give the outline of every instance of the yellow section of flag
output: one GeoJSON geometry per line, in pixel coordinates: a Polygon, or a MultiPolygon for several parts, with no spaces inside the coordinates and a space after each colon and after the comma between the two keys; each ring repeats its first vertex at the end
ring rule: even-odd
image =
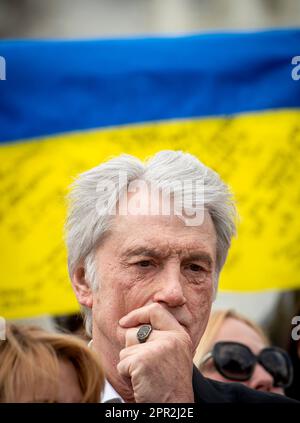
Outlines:
{"type": "Polygon", "coordinates": [[[250,291],[273,289],[287,289],[300,287],[300,223],[298,210],[300,203],[300,111],[295,110],[265,112],[221,118],[212,118],[162,122],[64,134],[58,136],[3,145],[0,149],[2,167],[0,185],[2,196],[0,213],[1,249],[0,315],[9,318],[28,317],[45,313],[62,314],[77,311],[78,306],[68,278],[63,233],[65,214],[65,198],[70,184],[77,174],[121,153],[133,154],[143,159],[162,149],[172,149],[188,151],[218,172],[231,187],[235,195],[241,220],[239,226],[238,238],[234,240],[227,262],[221,276],[220,286],[221,290],[250,291]]]}

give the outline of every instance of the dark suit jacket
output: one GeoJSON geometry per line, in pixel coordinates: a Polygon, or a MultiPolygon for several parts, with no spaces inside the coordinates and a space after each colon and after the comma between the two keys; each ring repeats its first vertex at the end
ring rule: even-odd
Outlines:
{"type": "Polygon", "coordinates": [[[251,389],[240,383],[228,383],[218,382],[204,377],[194,365],[193,374],[193,386],[195,402],[198,403],[294,403],[299,404],[299,402],[280,395],[262,392],[251,389]]]}

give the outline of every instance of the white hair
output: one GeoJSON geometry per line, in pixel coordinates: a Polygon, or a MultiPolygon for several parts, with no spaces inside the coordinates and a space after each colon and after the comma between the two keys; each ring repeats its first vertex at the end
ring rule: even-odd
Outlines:
{"type": "MultiPolygon", "coordinates": [[[[68,253],[68,268],[71,279],[79,263],[84,264],[87,280],[93,290],[97,290],[99,286],[99,275],[94,257],[96,249],[109,229],[113,218],[110,212],[122,194],[127,191],[129,185],[132,181],[139,180],[157,184],[159,187],[170,188],[174,194],[173,181],[203,181],[204,197],[201,204],[210,215],[215,227],[217,239],[215,292],[220,271],[225,262],[232,237],[236,232],[236,209],[230,189],[221,179],[217,173],[203,164],[193,155],[179,151],[165,150],[156,154],[145,162],[141,161],[134,156],[123,154],[89,170],[79,175],[71,187],[71,191],[69,195],[69,210],[66,225],[66,238],[68,253]],[[107,180],[114,184],[115,189],[99,190],[103,182],[107,185],[107,180]],[[122,185],[119,176],[121,172],[127,176],[122,185]],[[99,205],[105,205],[106,211],[99,213],[99,205]]],[[[83,307],[87,332],[91,337],[92,327],[92,313],[89,308],[83,307]]],[[[190,205],[195,203],[195,195],[183,186],[184,200],[188,199],[190,205]]]]}

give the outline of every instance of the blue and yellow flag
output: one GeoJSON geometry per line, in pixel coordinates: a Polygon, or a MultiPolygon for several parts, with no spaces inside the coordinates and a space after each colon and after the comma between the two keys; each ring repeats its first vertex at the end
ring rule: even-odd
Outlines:
{"type": "Polygon", "coordinates": [[[111,156],[124,152],[144,158],[162,149],[180,149],[194,154],[203,162],[217,171],[230,186],[235,194],[241,219],[238,237],[234,241],[221,278],[221,290],[254,291],[300,287],[300,228],[299,217],[300,195],[300,71],[297,58],[300,54],[300,30],[283,30],[254,33],[231,33],[172,37],[81,41],[4,41],[0,43],[0,55],[6,63],[6,79],[0,81],[1,231],[1,252],[0,315],[9,318],[27,317],[45,313],[62,314],[79,310],[68,278],[63,233],[65,214],[65,197],[69,185],[77,174],[100,163],[111,156]]]}

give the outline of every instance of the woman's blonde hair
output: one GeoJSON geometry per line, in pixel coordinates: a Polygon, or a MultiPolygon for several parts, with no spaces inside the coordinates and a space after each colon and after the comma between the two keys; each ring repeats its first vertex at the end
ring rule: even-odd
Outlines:
{"type": "Polygon", "coordinates": [[[270,341],[266,335],[260,327],[252,321],[246,317],[238,313],[231,309],[225,310],[219,310],[212,312],[209,319],[208,324],[195,353],[194,358],[194,363],[199,369],[204,356],[205,357],[207,353],[211,351],[213,347],[215,338],[220,329],[227,318],[233,318],[240,321],[244,323],[253,329],[260,337],[266,346],[270,346],[270,341]]]}
{"type": "Polygon", "coordinates": [[[28,389],[33,392],[34,398],[41,388],[41,382],[46,381],[50,394],[49,402],[55,402],[57,398],[59,375],[59,360],[67,360],[72,363],[76,371],[80,387],[83,395],[81,402],[100,402],[100,397],[104,384],[104,373],[98,358],[87,346],[83,340],[71,335],[47,332],[37,327],[29,326],[20,326],[13,324],[6,324],[6,341],[0,341],[0,403],[11,402],[16,402],[20,394],[28,389]]]}

